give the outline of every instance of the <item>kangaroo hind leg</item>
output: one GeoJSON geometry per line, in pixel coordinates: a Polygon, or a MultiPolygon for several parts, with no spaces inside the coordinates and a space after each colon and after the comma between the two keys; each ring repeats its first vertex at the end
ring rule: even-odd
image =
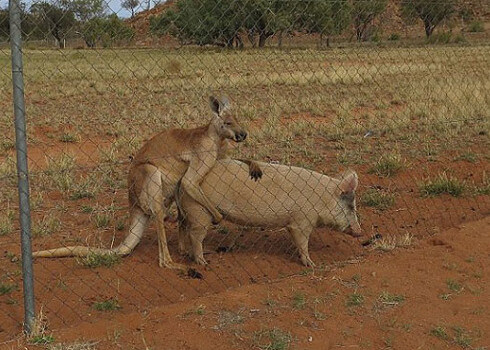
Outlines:
{"type": "Polygon", "coordinates": [[[155,218],[157,226],[157,237],[159,249],[159,266],[175,269],[180,269],[184,270],[185,266],[180,264],[174,263],[169,252],[168,247],[164,222],[167,210],[166,206],[167,202],[164,193],[172,193],[165,188],[164,189],[165,184],[162,180],[162,175],[156,167],[149,165],[145,165],[144,168],[145,173],[144,182],[138,197],[138,201],[142,209],[146,212],[150,213],[155,218]]]}

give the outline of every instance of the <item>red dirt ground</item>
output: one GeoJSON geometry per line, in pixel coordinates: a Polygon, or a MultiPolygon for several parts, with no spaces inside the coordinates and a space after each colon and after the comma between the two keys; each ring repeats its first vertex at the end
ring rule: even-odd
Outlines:
{"type": "MultiPolygon", "coordinates": [[[[142,307],[137,311],[130,311],[129,300],[122,300],[123,310],[105,313],[78,307],[77,311],[84,312],[86,320],[82,322],[69,322],[64,326],[52,322],[50,330],[57,342],[97,341],[96,349],[248,349],[266,345],[269,341],[264,332],[272,328],[291,333],[291,349],[335,349],[339,348],[368,349],[455,349],[462,348],[483,349],[489,345],[490,319],[489,276],[490,216],[416,241],[410,248],[385,252],[371,252],[356,260],[331,266],[327,269],[278,279],[274,278],[240,287],[236,286],[213,295],[196,296],[192,299],[183,296],[179,303],[142,307]],[[362,295],[365,301],[359,306],[348,306],[347,299],[354,293],[362,295]],[[383,301],[379,296],[384,292],[404,297],[402,301],[383,301]],[[462,287],[457,292],[449,289],[450,280],[462,287]],[[444,330],[447,337],[437,336],[437,330],[444,330]]],[[[3,343],[2,349],[25,348],[22,341],[3,343]]],[[[148,283],[156,284],[164,281],[140,281],[133,286],[142,290],[148,289],[148,283]]],[[[134,260],[144,258],[133,256],[123,263],[138,268],[134,260]]],[[[208,282],[195,280],[197,289],[208,282]]],[[[27,350],[39,347],[28,345],[27,350]]],[[[79,271],[74,271],[73,280],[79,271]]],[[[48,313],[48,319],[55,320],[48,313]]]]}

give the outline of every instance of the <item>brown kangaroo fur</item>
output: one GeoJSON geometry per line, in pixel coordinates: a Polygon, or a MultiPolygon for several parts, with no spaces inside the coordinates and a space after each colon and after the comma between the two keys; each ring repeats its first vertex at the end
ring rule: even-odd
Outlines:
{"type": "MultiPolygon", "coordinates": [[[[201,184],[201,188],[213,206],[217,207],[224,216],[225,220],[243,225],[261,227],[286,227],[298,250],[303,264],[307,266],[315,266],[308,253],[309,237],[315,227],[330,225],[344,231],[349,227],[353,236],[362,235],[356,212],[355,191],[358,186],[358,176],[353,170],[343,174],[337,179],[307,169],[277,164],[257,163],[264,173],[259,183],[247,181],[248,176],[246,165],[239,161],[230,159],[218,160],[201,184]]],[[[180,212],[179,249],[183,252],[187,251],[198,264],[206,265],[203,253],[203,241],[211,224],[211,219],[208,212],[185,192],[180,191],[176,196],[180,212]]]]}
{"type": "MultiPolygon", "coordinates": [[[[208,125],[192,129],[172,129],[161,132],[146,142],[134,157],[129,170],[128,178],[130,213],[130,224],[129,233],[120,245],[111,249],[95,248],[80,246],[73,246],[41,251],[33,253],[33,257],[51,257],[86,256],[91,253],[126,255],[132,252],[135,247],[140,241],[149,218],[155,216],[157,224],[157,234],[159,249],[159,263],[160,267],[184,269],[184,266],[173,262],[168,249],[164,221],[169,208],[173,201],[177,185],[180,180],[182,190],[209,212],[214,223],[222,221],[222,216],[208,199],[200,187],[200,183],[214,165],[218,159],[226,157],[226,144],[228,139],[238,142],[244,141],[248,133],[240,126],[232,115],[226,112],[229,106],[228,100],[224,98],[220,100],[214,97],[210,97],[210,106],[215,115],[208,125]]],[[[246,162],[249,166],[251,177],[256,180],[262,176],[261,169],[252,162],[246,162]]]]}

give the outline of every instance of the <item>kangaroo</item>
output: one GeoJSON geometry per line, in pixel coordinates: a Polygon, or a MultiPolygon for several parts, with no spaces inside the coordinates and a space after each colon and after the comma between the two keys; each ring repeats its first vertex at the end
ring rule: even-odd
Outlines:
{"type": "MultiPolygon", "coordinates": [[[[315,227],[323,225],[331,225],[343,231],[350,227],[352,236],[361,236],[361,230],[356,213],[355,191],[358,185],[358,175],[353,171],[347,171],[338,180],[313,171],[297,167],[256,162],[264,173],[260,182],[246,182],[247,174],[246,164],[236,160],[219,160],[201,183],[201,188],[213,206],[217,207],[227,221],[248,226],[271,227],[287,227],[300,255],[302,263],[307,266],[316,266],[309,256],[308,247],[309,237],[315,227]]],[[[188,253],[198,264],[205,265],[202,243],[211,224],[211,218],[208,212],[185,192],[179,191],[176,195],[182,221],[179,233],[179,247],[181,251],[191,248],[188,253]]]]}
{"type": "MultiPolygon", "coordinates": [[[[209,124],[193,129],[171,129],[160,132],[145,143],[132,159],[129,171],[128,178],[130,213],[130,224],[129,233],[120,245],[111,249],[94,248],[81,246],[73,246],[41,251],[33,253],[33,257],[51,257],[86,256],[91,253],[129,255],[140,241],[147,223],[150,217],[155,217],[157,224],[157,234],[159,249],[159,266],[171,268],[184,269],[184,266],[173,262],[168,249],[164,221],[169,208],[173,201],[177,185],[180,180],[182,190],[187,192],[189,196],[207,210],[213,222],[217,223],[222,220],[222,216],[210,201],[200,187],[200,183],[214,165],[217,159],[226,157],[226,140],[241,142],[246,139],[247,133],[230,113],[226,113],[229,109],[229,101],[225,98],[218,99],[211,96],[209,100],[214,117],[209,124]]],[[[257,181],[262,175],[261,169],[253,162],[245,161],[250,167],[250,176],[257,181]]]]}

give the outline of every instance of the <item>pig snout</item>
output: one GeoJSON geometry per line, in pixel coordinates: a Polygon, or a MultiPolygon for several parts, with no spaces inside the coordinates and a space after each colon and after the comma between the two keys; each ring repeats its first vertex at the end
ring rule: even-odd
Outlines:
{"type": "Polygon", "coordinates": [[[354,237],[358,237],[362,236],[362,230],[359,223],[357,221],[356,223],[352,223],[347,231],[347,233],[354,237]]]}

